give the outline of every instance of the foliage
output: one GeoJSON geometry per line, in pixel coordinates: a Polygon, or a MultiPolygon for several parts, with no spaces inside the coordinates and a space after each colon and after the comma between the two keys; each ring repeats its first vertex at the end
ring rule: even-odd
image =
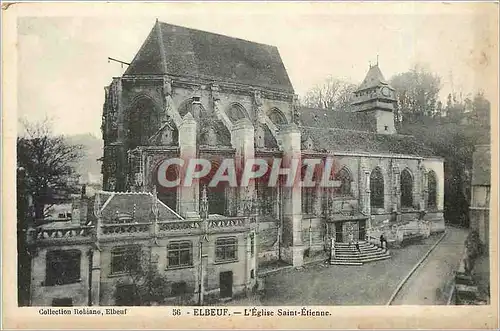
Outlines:
{"type": "Polygon", "coordinates": [[[351,105],[353,93],[357,87],[354,84],[338,79],[330,77],[323,83],[317,85],[307,92],[301,102],[302,105],[307,107],[327,109],[338,111],[351,111],[351,105]]]}
{"type": "Polygon", "coordinates": [[[465,241],[465,245],[467,253],[467,256],[472,259],[475,259],[481,255],[482,251],[481,242],[479,234],[477,231],[470,231],[465,241]]]}
{"type": "Polygon", "coordinates": [[[408,123],[413,123],[420,120],[424,117],[432,117],[436,116],[438,109],[438,100],[441,84],[441,80],[437,75],[430,73],[427,69],[420,65],[416,65],[409,71],[394,76],[389,82],[395,90],[397,102],[395,112],[395,123],[398,125],[408,123]]]}
{"type": "Polygon", "coordinates": [[[63,136],[52,135],[50,122],[47,120],[37,123],[23,122],[25,131],[23,135],[17,138],[17,153],[18,181],[21,181],[20,186],[23,190],[22,194],[31,196],[34,208],[35,219],[39,220],[44,219],[46,208],[59,201],[69,198],[70,194],[78,192],[78,177],[75,171],[76,162],[82,157],[82,146],[69,144],[63,136]]]}
{"type": "Polygon", "coordinates": [[[474,268],[475,263],[477,259],[482,253],[482,247],[478,231],[470,231],[465,241],[465,250],[466,252],[464,260],[465,264],[465,271],[469,274],[471,274],[474,268]]]}
{"type": "Polygon", "coordinates": [[[170,285],[166,276],[160,273],[156,262],[158,258],[157,256],[149,254],[149,252],[141,252],[138,264],[130,265],[127,269],[129,270],[129,274],[132,284],[134,284],[136,298],[139,304],[147,306],[163,304],[170,293],[170,285]]]}

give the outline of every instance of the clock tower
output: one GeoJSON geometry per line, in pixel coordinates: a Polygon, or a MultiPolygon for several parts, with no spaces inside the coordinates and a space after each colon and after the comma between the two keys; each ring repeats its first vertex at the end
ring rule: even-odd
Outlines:
{"type": "Polygon", "coordinates": [[[371,66],[364,80],[357,90],[354,93],[354,99],[352,104],[356,112],[361,112],[373,115],[376,122],[376,132],[384,134],[392,134],[396,133],[394,122],[394,106],[396,102],[395,91],[388,83],[383,76],[378,65],[371,66]]]}

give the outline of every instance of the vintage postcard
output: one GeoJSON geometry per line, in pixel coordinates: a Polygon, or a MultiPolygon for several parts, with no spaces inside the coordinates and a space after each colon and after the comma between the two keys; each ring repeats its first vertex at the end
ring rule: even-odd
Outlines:
{"type": "Polygon", "coordinates": [[[498,2],[319,2],[2,3],[2,153],[3,328],[12,329],[96,328],[105,329],[236,329],[423,329],[498,329],[498,2]]]}

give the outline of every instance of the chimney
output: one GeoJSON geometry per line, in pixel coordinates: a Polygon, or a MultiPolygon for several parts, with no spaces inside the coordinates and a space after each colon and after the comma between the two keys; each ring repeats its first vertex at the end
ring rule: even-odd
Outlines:
{"type": "Polygon", "coordinates": [[[75,200],[72,202],[72,206],[71,221],[72,225],[80,225],[81,221],[81,215],[80,210],[81,200],[75,200]]]}
{"type": "Polygon", "coordinates": [[[86,184],[83,184],[81,190],[81,197],[79,198],[84,199],[85,199],[86,195],[86,184]]]}

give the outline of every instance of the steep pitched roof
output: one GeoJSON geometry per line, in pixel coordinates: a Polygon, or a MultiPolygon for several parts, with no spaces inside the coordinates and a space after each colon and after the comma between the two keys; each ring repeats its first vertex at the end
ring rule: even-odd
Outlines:
{"type": "Polygon", "coordinates": [[[293,88],[281,59],[279,52],[276,47],[203,31],[188,28],[165,23],[157,22],[146,39],[139,51],[126,71],[124,75],[167,74],[205,78],[264,87],[293,93],[293,88]]]}
{"type": "Polygon", "coordinates": [[[302,140],[306,140],[310,137],[313,142],[314,149],[320,151],[347,152],[372,153],[393,154],[423,156],[433,156],[433,151],[425,146],[422,142],[412,136],[408,136],[396,134],[380,134],[372,132],[338,129],[335,128],[331,129],[314,127],[306,127],[300,126],[302,140]]]}
{"type": "Polygon", "coordinates": [[[358,91],[359,91],[363,90],[382,85],[389,85],[387,81],[385,79],[378,65],[373,65],[375,66],[371,66],[365,78],[360,86],[359,85],[358,91]]]}
{"type": "Polygon", "coordinates": [[[300,117],[301,125],[305,127],[330,128],[337,128],[341,129],[365,131],[376,132],[376,121],[373,114],[356,112],[336,111],[325,109],[302,107],[300,110],[300,117]]]}
{"type": "MultiPolygon", "coordinates": [[[[114,222],[117,215],[121,217],[133,217],[133,220],[137,222],[150,222],[152,218],[153,196],[151,193],[145,192],[113,192],[102,206],[102,218],[107,222],[114,222]]],[[[159,213],[158,220],[181,220],[182,218],[170,208],[157,199],[159,213]]],[[[102,192],[105,194],[109,192],[102,192]]]]}

